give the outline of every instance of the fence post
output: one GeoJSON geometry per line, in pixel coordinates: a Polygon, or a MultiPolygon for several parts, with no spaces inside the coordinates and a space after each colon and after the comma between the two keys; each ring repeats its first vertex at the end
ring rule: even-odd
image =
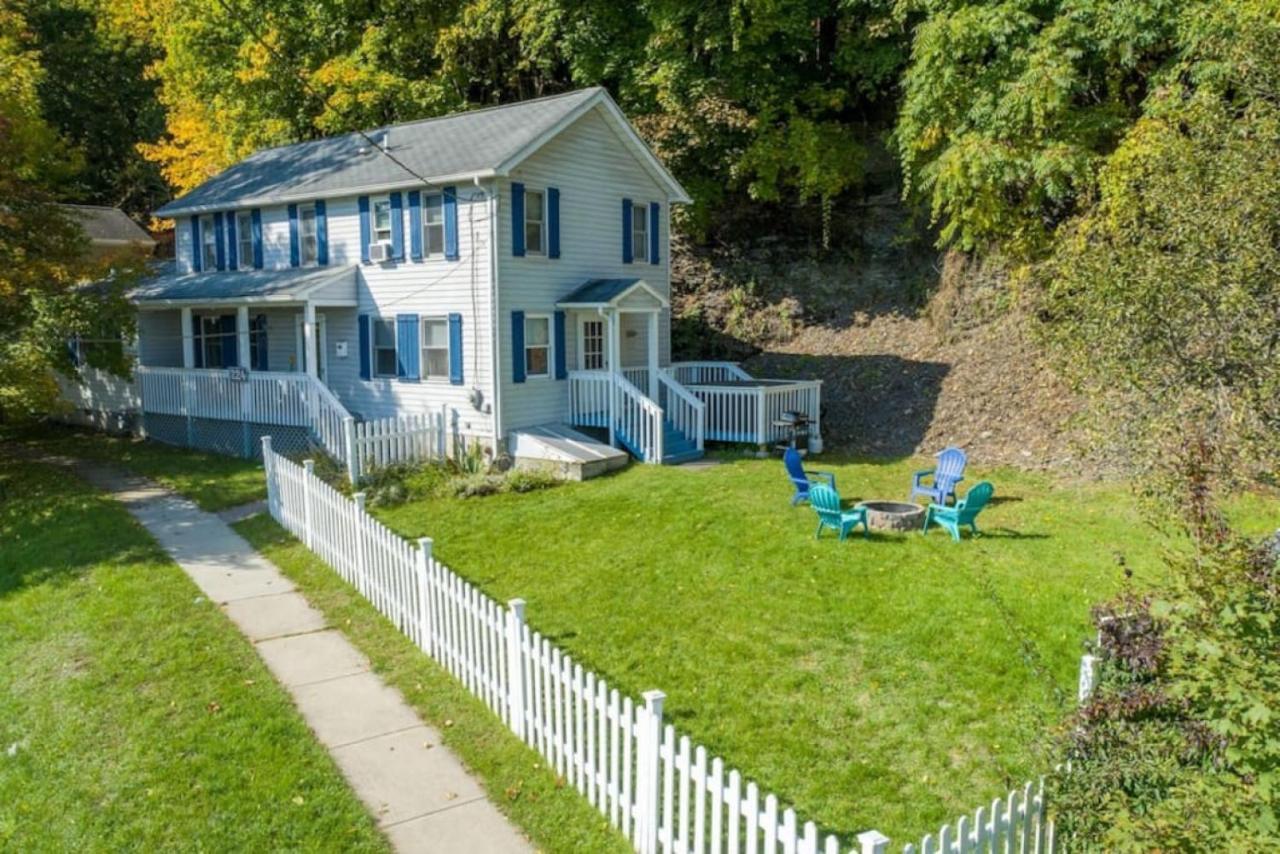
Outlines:
{"type": "Polygon", "coordinates": [[[509,726],[518,737],[525,739],[525,694],[523,685],[522,642],[525,612],[525,603],[523,599],[516,598],[509,601],[507,615],[507,641],[509,696],[508,700],[509,726]]]}
{"type": "Polygon", "coordinates": [[[665,694],[658,690],[650,690],[642,695],[645,705],[637,745],[638,762],[637,767],[637,796],[638,846],[642,854],[655,854],[657,847],[659,816],[659,781],[661,738],[665,694]]]}
{"type": "Polygon", "coordinates": [[[757,409],[756,418],[757,422],[756,427],[756,442],[762,452],[767,449],[768,441],[766,432],[767,426],[767,412],[765,390],[762,386],[761,388],[756,389],[756,405],[757,409]]]}
{"type": "Polygon", "coordinates": [[[305,543],[310,550],[313,546],[313,519],[312,496],[312,481],[314,477],[314,460],[308,459],[303,461],[304,471],[303,483],[304,499],[305,543]]]}
{"type": "Polygon", "coordinates": [[[1087,701],[1093,691],[1096,684],[1097,657],[1091,654],[1086,654],[1081,657],[1078,685],[1078,702],[1082,704],[1087,701]]]}
{"type": "Polygon", "coordinates": [[[447,434],[449,419],[448,415],[449,411],[449,407],[448,403],[442,403],[439,415],[438,430],[438,459],[442,462],[447,459],[447,434]]]}
{"type": "Polygon", "coordinates": [[[353,486],[359,482],[359,462],[356,444],[355,422],[353,417],[348,416],[343,419],[344,442],[347,458],[348,477],[353,486]]]}
{"type": "Polygon", "coordinates": [[[418,539],[419,549],[417,557],[418,603],[418,619],[419,645],[421,649],[429,653],[432,647],[430,641],[430,625],[428,607],[428,595],[429,565],[431,560],[433,541],[431,537],[423,537],[418,539]]]}
{"type": "Polygon", "coordinates": [[[275,482],[275,471],[273,463],[272,440],[270,434],[261,438],[262,455],[267,492],[268,510],[272,517],[279,521],[280,517],[278,513],[278,488],[275,482]]]}
{"type": "Polygon", "coordinates": [[[860,854],[886,854],[890,840],[888,837],[876,830],[870,830],[859,834],[856,837],[860,847],[860,854]]]}
{"type": "Polygon", "coordinates": [[[353,586],[363,593],[366,589],[365,582],[367,567],[365,526],[366,512],[366,495],[363,491],[353,494],[355,512],[356,577],[352,580],[353,586]]]}

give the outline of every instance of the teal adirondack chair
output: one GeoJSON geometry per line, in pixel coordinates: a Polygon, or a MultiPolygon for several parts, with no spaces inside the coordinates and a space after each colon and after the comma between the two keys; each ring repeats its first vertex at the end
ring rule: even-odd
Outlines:
{"type": "Polygon", "coordinates": [[[845,540],[849,531],[859,524],[863,526],[864,537],[868,535],[866,512],[865,508],[859,507],[849,510],[842,509],[841,498],[834,488],[826,484],[814,483],[809,490],[809,502],[818,515],[819,521],[815,536],[819,539],[824,528],[830,528],[839,532],[839,540],[845,540]]]}
{"type": "Polygon", "coordinates": [[[955,506],[949,507],[931,503],[926,512],[922,532],[927,533],[931,523],[939,525],[950,532],[953,540],[960,541],[960,526],[968,526],[975,535],[979,533],[976,523],[977,516],[990,501],[994,493],[994,487],[990,482],[982,481],[972,487],[964,498],[958,500],[955,506]]]}

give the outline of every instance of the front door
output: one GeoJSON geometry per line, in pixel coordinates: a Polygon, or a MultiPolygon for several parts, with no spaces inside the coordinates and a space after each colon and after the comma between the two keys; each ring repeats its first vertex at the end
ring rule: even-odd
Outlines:
{"type": "Polygon", "coordinates": [[[579,368],[583,370],[607,370],[606,341],[606,326],[604,318],[597,317],[581,317],[578,327],[578,357],[579,368]]]}
{"type": "Polygon", "coordinates": [[[322,381],[326,379],[327,369],[326,323],[324,314],[316,313],[316,324],[315,347],[318,352],[309,355],[306,351],[302,315],[295,315],[295,329],[296,355],[298,371],[307,372],[308,356],[315,358],[318,354],[317,365],[317,376],[322,381]]]}

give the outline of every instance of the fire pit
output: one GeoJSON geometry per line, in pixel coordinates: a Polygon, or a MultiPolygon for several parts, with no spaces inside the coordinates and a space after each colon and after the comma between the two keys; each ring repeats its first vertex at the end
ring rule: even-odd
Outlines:
{"type": "Polygon", "coordinates": [[[859,504],[867,510],[867,524],[870,529],[890,531],[904,531],[919,530],[923,523],[925,508],[913,503],[886,501],[869,501],[859,504]]]}

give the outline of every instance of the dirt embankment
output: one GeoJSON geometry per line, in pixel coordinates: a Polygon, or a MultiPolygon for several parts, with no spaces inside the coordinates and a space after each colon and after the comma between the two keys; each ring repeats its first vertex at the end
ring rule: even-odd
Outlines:
{"type": "Polygon", "coordinates": [[[957,252],[942,257],[923,240],[911,237],[903,210],[888,196],[871,200],[859,210],[846,250],[821,260],[774,242],[745,251],[677,252],[673,259],[676,358],[737,358],[757,376],[818,378],[824,381],[823,432],[830,446],[875,457],[932,453],[949,444],[961,445],[985,465],[1004,463],[1033,468],[1078,468],[1083,465],[1075,420],[1080,404],[1047,365],[1035,342],[1029,320],[1002,265],[975,263],[957,252]]]}

